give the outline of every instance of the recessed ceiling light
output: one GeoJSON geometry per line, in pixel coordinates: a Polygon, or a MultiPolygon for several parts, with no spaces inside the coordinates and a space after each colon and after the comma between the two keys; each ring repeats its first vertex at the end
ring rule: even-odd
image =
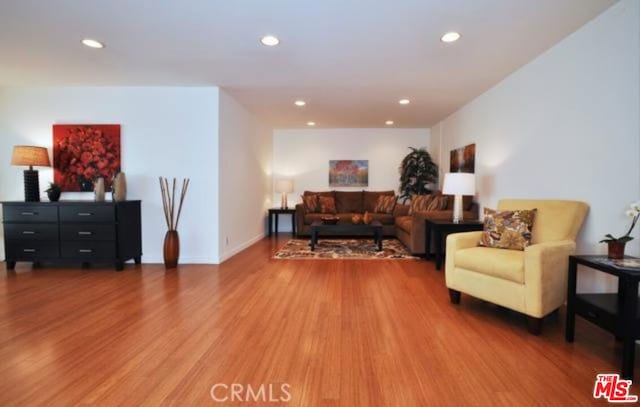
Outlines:
{"type": "Polygon", "coordinates": [[[451,43],[456,41],[462,36],[457,32],[447,32],[441,37],[441,41],[447,43],[451,43]]]}
{"type": "Polygon", "coordinates": [[[390,120],[388,120],[384,123],[389,126],[394,124],[394,121],[390,120]]]}
{"type": "Polygon", "coordinates": [[[261,43],[266,46],[275,46],[279,44],[280,40],[276,37],[272,35],[267,35],[261,38],[261,43]]]}
{"type": "Polygon", "coordinates": [[[310,126],[315,126],[316,124],[315,122],[311,121],[307,122],[307,125],[310,126]]]}
{"type": "Polygon", "coordinates": [[[297,106],[301,107],[306,105],[306,102],[303,100],[297,100],[293,103],[297,106]]]}
{"type": "Polygon", "coordinates": [[[402,99],[398,101],[399,104],[404,105],[408,105],[410,102],[410,100],[408,99],[402,99]]]}
{"type": "Polygon", "coordinates": [[[88,47],[95,48],[99,49],[104,48],[104,44],[96,40],[88,38],[86,38],[81,41],[82,43],[83,44],[88,47]]]}

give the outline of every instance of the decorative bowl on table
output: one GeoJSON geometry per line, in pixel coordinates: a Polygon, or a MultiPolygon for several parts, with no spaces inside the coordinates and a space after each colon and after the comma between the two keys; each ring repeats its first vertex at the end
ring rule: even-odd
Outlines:
{"type": "Polygon", "coordinates": [[[322,217],[321,220],[324,225],[336,225],[340,219],[338,218],[340,217],[328,216],[326,217],[322,217]]]}

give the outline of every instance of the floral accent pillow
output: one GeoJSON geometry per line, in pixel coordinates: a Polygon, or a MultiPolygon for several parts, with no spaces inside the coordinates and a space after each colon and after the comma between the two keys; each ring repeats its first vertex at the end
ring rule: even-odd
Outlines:
{"type": "Polygon", "coordinates": [[[394,210],[396,203],[396,199],[395,195],[380,195],[377,200],[377,202],[374,211],[375,213],[379,213],[392,214],[394,210]]]}
{"type": "Polygon", "coordinates": [[[517,250],[523,250],[530,245],[532,237],[531,233],[537,210],[538,209],[526,210],[500,211],[484,208],[484,229],[478,246],[481,246],[504,249],[517,250]]]}
{"type": "Polygon", "coordinates": [[[441,196],[435,196],[429,203],[426,209],[426,211],[432,211],[445,210],[447,206],[448,202],[448,197],[443,195],[439,195],[441,196]]]}
{"type": "Polygon", "coordinates": [[[337,212],[335,203],[335,199],[332,197],[318,196],[318,198],[320,209],[320,213],[323,213],[336,214],[337,212]]]}
{"type": "Polygon", "coordinates": [[[316,213],[320,211],[318,196],[317,194],[309,194],[307,195],[303,195],[301,196],[304,208],[306,213],[316,213]]]}
{"type": "Polygon", "coordinates": [[[409,216],[416,212],[426,211],[429,205],[432,201],[434,199],[434,195],[430,194],[428,195],[412,195],[411,200],[411,204],[409,212],[409,216]]]}

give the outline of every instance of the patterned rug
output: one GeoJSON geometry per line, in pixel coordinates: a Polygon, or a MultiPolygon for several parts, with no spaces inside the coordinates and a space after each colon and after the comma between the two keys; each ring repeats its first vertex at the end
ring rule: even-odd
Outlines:
{"type": "Polygon", "coordinates": [[[383,251],[377,252],[377,246],[372,239],[336,239],[320,238],[314,252],[310,250],[310,239],[291,239],[274,255],[274,259],[343,259],[376,260],[401,259],[405,260],[418,259],[410,254],[406,247],[398,239],[383,239],[383,251]]]}

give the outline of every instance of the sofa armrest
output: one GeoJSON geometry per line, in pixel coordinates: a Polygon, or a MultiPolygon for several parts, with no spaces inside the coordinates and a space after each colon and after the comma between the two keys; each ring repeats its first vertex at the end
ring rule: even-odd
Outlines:
{"type": "Polygon", "coordinates": [[[408,205],[400,204],[396,204],[393,212],[393,216],[396,217],[403,216],[407,216],[409,212],[410,207],[408,205]]]}
{"type": "Polygon", "coordinates": [[[525,291],[526,298],[525,303],[525,308],[528,314],[535,317],[543,317],[561,306],[566,299],[568,270],[568,257],[575,253],[576,246],[575,242],[570,240],[547,242],[528,246],[524,252],[524,269],[525,291]]]}
{"type": "Polygon", "coordinates": [[[455,276],[455,251],[476,247],[477,246],[483,232],[481,231],[473,231],[469,232],[448,234],[446,241],[445,273],[446,287],[455,288],[460,284],[460,280],[455,276]]]}

